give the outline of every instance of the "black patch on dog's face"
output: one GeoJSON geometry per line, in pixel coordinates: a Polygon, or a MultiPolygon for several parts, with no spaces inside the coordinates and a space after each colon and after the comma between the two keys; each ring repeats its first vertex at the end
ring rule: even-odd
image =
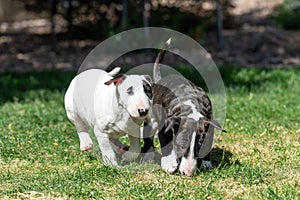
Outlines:
{"type": "Polygon", "coordinates": [[[127,95],[128,93],[131,97],[134,93],[133,88],[132,86],[127,89],[127,95]]]}
{"type": "Polygon", "coordinates": [[[149,99],[152,99],[152,95],[153,97],[152,92],[152,87],[151,86],[147,81],[143,80],[143,86],[145,94],[147,95],[149,99]]]}
{"type": "Polygon", "coordinates": [[[178,157],[181,158],[183,157],[187,159],[192,151],[193,151],[193,158],[196,159],[200,158],[201,153],[203,144],[207,134],[208,128],[202,127],[199,122],[189,119],[185,119],[187,118],[181,120],[182,123],[180,125],[181,127],[179,132],[178,130],[178,126],[177,129],[174,129],[176,137],[176,141],[174,144],[174,149],[178,157]],[[193,132],[196,132],[195,138],[192,142],[192,138],[193,132]],[[193,150],[190,146],[194,146],[193,150]]]}

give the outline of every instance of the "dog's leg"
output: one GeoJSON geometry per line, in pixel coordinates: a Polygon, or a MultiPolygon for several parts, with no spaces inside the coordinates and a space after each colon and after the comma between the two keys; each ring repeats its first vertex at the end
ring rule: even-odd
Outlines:
{"type": "Polygon", "coordinates": [[[154,150],[154,146],[153,139],[155,138],[151,137],[146,137],[148,138],[143,138],[144,144],[143,148],[142,149],[142,153],[144,153],[153,152],[154,150]]]}
{"type": "Polygon", "coordinates": [[[154,139],[154,135],[153,133],[154,131],[151,126],[147,125],[144,125],[142,134],[144,143],[144,145],[142,149],[142,153],[144,154],[142,158],[142,161],[145,162],[154,161],[155,157],[155,149],[153,141],[154,139]]]}
{"type": "Polygon", "coordinates": [[[87,151],[91,149],[93,145],[93,143],[89,135],[88,131],[81,131],[83,132],[78,132],[78,135],[80,139],[80,147],[81,151],[87,151]]]}
{"type": "Polygon", "coordinates": [[[130,146],[127,146],[120,142],[119,139],[112,139],[111,141],[113,145],[114,143],[114,150],[118,155],[119,153],[119,155],[124,153],[124,152],[128,151],[129,147],[130,146]]]}
{"type": "Polygon", "coordinates": [[[155,134],[152,134],[153,131],[151,126],[145,123],[144,122],[144,126],[142,130],[142,138],[143,136],[144,145],[142,149],[142,153],[146,153],[152,151],[154,151],[153,136],[155,134]]]}
{"type": "Polygon", "coordinates": [[[94,131],[95,135],[97,139],[101,152],[103,161],[105,165],[110,166],[118,166],[117,159],[115,152],[113,150],[113,144],[111,140],[107,134],[103,133],[97,128],[95,126],[94,131]]]}
{"type": "Polygon", "coordinates": [[[130,143],[130,147],[129,147],[128,151],[127,151],[122,155],[122,159],[126,161],[134,161],[139,155],[141,151],[141,142],[139,137],[135,137],[135,136],[128,135],[130,143]]]}
{"type": "Polygon", "coordinates": [[[176,154],[173,149],[173,143],[172,145],[173,135],[173,131],[171,130],[165,132],[165,127],[163,127],[163,128],[159,133],[159,137],[161,148],[162,153],[161,164],[162,169],[168,173],[172,174],[173,173],[177,170],[178,166],[177,158],[176,154]]]}
{"type": "Polygon", "coordinates": [[[212,163],[211,162],[210,156],[211,152],[207,154],[202,160],[200,168],[203,169],[212,169],[213,167],[212,163]]]}
{"type": "Polygon", "coordinates": [[[92,139],[90,137],[88,132],[88,128],[84,122],[83,122],[79,116],[75,115],[71,118],[68,116],[70,119],[74,124],[76,128],[80,141],[80,147],[81,151],[87,151],[91,149],[93,145],[92,139]]]}
{"type": "Polygon", "coordinates": [[[153,137],[149,137],[147,138],[143,138],[144,143],[144,147],[142,149],[142,154],[143,154],[142,158],[142,162],[150,162],[155,160],[155,149],[153,141],[154,138],[153,137]]]}

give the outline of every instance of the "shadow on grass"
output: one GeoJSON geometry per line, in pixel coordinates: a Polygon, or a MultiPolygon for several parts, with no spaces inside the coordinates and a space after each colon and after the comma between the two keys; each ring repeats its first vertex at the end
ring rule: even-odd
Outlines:
{"type": "MultiPolygon", "coordinates": [[[[149,162],[141,161],[142,157],[139,157],[135,162],[129,163],[130,162],[121,163],[121,157],[119,154],[118,157],[120,166],[122,166],[121,170],[136,172],[135,170],[141,170],[149,171],[161,170],[160,166],[161,152],[157,152],[156,148],[155,154],[155,158],[149,162]]],[[[219,147],[215,147],[212,149],[211,156],[211,161],[214,167],[214,169],[221,170],[228,167],[233,166],[238,166],[242,164],[237,160],[232,160],[233,153],[229,151],[219,147]]],[[[88,156],[90,160],[98,160],[99,162],[103,162],[100,150],[97,148],[93,147],[93,149],[88,156]]],[[[202,169],[198,171],[207,171],[202,169]]],[[[197,167],[200,169],[200,166],[197,167]]]]}
{"type": "Polygon", "coordinates": [[[37,98],[45,99],[51,98],[51,94],[46,92],[52,92],[56,91],[60,92],[64,92],[68,86],[71,80],[76,74],[75,72],[51,71],[45,71],[41,72],[21,73],[4,73],[0,74],[0,88],[1,92],[0,101],[0,105],[6,102],[10,102],[17,101],[21,102],[27,99],[31,100],[37,98]]]}
{"type": "Polygon", "coordinates": [[[223,149],[219,147],[214,147],[212,150],[211,155],[211,159],[213,166],[214,166],[219,169],[221,169],[229,166],[236,165],[240,165],[240,162],[237,160],[232,160],[233,153],[227,150],[223,149]]]}

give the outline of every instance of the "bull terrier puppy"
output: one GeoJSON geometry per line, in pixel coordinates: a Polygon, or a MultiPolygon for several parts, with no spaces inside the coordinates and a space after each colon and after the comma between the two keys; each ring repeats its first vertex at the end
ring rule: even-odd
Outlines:
{"type": "Polygon", "coordinates": [[[80,141],[80,148],[83,152],[89,150],[93,144],[88,132],[89,128],[92,129],[97,139],[101,152],[104,164],[112,166],[118,166],[116,154],[119,144],[117,138],[121,137],[128,134],[131,148],[122,155],[123,160],[130,161],[136,159],[141,150],[140,137],[140,126],[148,115],[152,102],[152,82],[150,77],[146,75],[122,75],[114,78],[113,75],[117,74],[120,69],[115,69],[109,73],[99,69],[90,69],[78,74],[71,82],[65,94],[65,107],[68,119],[75,125],[80,141]]]}
{"type": "MultiPolygon", "coordinates": [[[[159,63],[163,58],[166,49],[170,44],[171,38],[165,44],[163,48],[159,53],[156,59],[153,70],[153,78],[154,82],[153,89],[153,101],[152,114],[148,120],[151,133],[144,133],[144,135],[149,136],[144,138],[144,151],[147,152],[147,149],[154,148],[151,136],[158,131],[159,139],[162,151],[161,165],[163,170],[171,174],[178,170],[187,176],[191,176],[200,162],[203,168],[211,168],[210,153],[213,141],[214,132],[214,128],[222,130],[220,124],[213,119],[211,101],[205,92],[188,80],[181,76],[175,75],[170,75],[161,79],[159,63]]],[[[146,128],[143,130],[150,130],[146,128]]]]}

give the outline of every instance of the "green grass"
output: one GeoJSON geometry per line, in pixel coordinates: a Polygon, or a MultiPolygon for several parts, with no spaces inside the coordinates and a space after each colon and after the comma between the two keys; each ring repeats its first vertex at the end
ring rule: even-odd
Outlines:
{"type": "Polygon", "coordinates": [[[25,74],[0,74],[0,81],[0,182],[0,199],[160,199],[300,199],[300,96],[300,69],[279,70],[225,68],[221,69],[224,80],[228,99],[225,127],[227,133],[217,134],[213,151],[213,162],[217,167],[210,171],[201,172],[192,178],[188,178],[179,174],[167,175],[158,167],[154,167],[147,170],[119,170],[103,166],[100,160],[95,158],[92,153],[82,153],[79,149],[79,140],[71,123],[67,120],[63,105],[64,92],[70,80],[76,74],[68,72],[48,72],[25,74]]]}

